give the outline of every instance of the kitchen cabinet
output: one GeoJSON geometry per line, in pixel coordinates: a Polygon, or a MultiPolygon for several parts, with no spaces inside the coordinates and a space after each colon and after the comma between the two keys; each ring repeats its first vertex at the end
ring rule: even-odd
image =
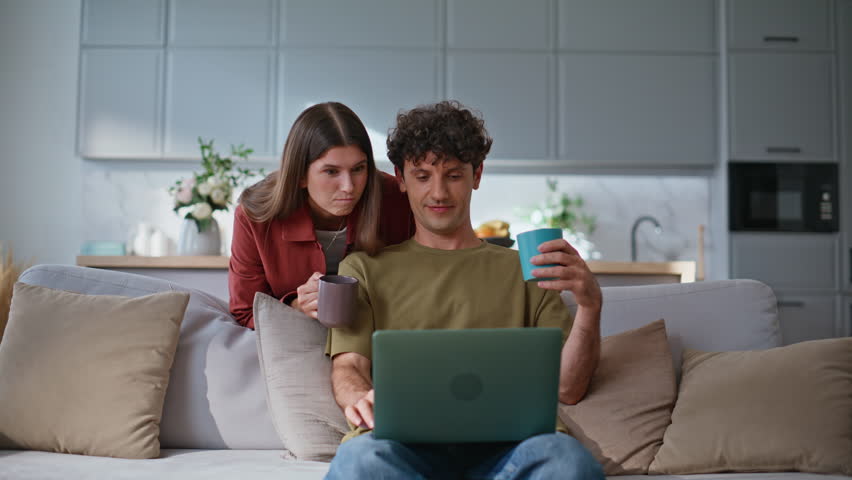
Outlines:
{"type": "Polygon", "coordinates": [[[83,156],[109,156],[115,158],[159,156],[161,145],[161,120],[163,55],[160,50],[141,48],[130,50],[124,49],[100,48],[82,50],[80,61],[80,92],[78,120],[78,153],[83,156]]]}
{"type": "Polygon", "coordinates": [[[281,151],[288,132],[299,113],[310,105],[326,101],[340,101],[354,110],[365,124],[371,137],[376,158],[386,158],[385,141],[388,129],[394,124],[396,115],[399,110],[413,107],[419,104],[434,102],[438,99],[439,59],[436,52],[429,50],[414,51],[390,50],[380,52],[363,49],[295,49],[285,51],[280,57],[278,121],[277,151],[281,151]]]}
{"type": "Polygon", "coordinates": [[[514,0],[447,0],[447,48],[459,48],[525,50],[550,50],[553,34],[553,24],[551,14],[552,0],[529,0],[522,2],[514,0]]]}
{"type": "Polygon", "coordinates": [[[363,0],[359,1],[323,0],[280,0],[279,36],[281,45],[316,47],[391,47],[400,48],[423,47],[434,48],[439,46],[439,0],[363,0]]]}
{"type": "Polygon", "coordinates": [[[162,46],[164,42],[164,36],[165,0],[84,0],[82,6],[81,45],[86,46],[162,46]]]}
{"type": "Polygon", "coordinates": [[[227,0],[170,0],[169,23],[169,44],[177,46],[217,46],[236,47],[273,45],[274,41],[277,0],[242,0],[238,2],[227,0]]]}
{"type": "Polygon", "coordinates": [[[831,16],[832,2],[828,0],[730,0],[728,4],[728,47],[735,49],[750,49],[800,51],[827,50],[832,47],[832,27],[831,16]]]}
{"type": "Polygon", "coordinates": [[[747,233],[735,232],[730,234],[731,240],[730,250],[731,258],[731,278],[743,278],[760,280],[774,289],[787,289],[809,291],[825,291],[836,292],[838,288],[838,236],[834,234],[784,233],[747,233]]]}
{"type": "Polygon", "coordinates": [[[84,0],[81,48],[79,151],[86,158],[197,159],[197,137],[214,138],[220,147],[243,143],[255,150],[255,160],[276,162],[293,121],[308,105],[335,99],[350,105],[367,124],[378,158],[384,158],[386,133],[400,110],[446,98],[456,98],[482,113],[495,140],[490,159],[505,171],[519,171],[533,164],[543,169],[571,167],[623,167],[636,171],[664,168],[709,168],[718,162],[718,103],[717,0],[648,0],[640,5],[630,0],[371,0],[359,2],[336,0],[84,0]],[[106,86],[107,78],[120,80],[120,84],[106,86]]]}
{"type": "Polygon", "coordinates": [[[700,55],[683,55],[613,54],[601,55],[576,53],[559,55],[559,114],[558,155],[567,164],[639,167],[684,165],[693,166],[713,166],[717,158],[717,114],[716,57],[700,55]]]}
{"type": "Polygon", "coordinates": [[[713,52],[717,51],[716,32],[717,28],[716,13],[717,5],[714,0],[645,0],[638,2],[631,0],[559,0],[558,7],[559,31],[559,48],[563,50],[631,52],[713,52]]]}
{"type": "Polygon", "coordinates": [[[840,201],[841,216],[840,221],[845,241],[843,251],[845,255],[843,281],[844,289],[852,293],[852,0],[838,0],[837,7],[838,44],[837,48],[839,79],[839,112],[840,148],[841,159],[839,169],[840,201]]]}
{"type": "Polygon", "coordinates": [[[776,291],[778,306],[778,314],[782,336],[782,341],[786,345],[803,341],[830,338],[840,336],[836,323],[836,318],[841,318],[838,305],[839,301],[837,296],[831,295],[803,295],[776,291]]]}
{"type": "Polygon", "coordinates": [[[551,75],[554,63],[548,54],[524,53],[471,52],[465,51],[447,53],[447,85],[446,96],[481,110],[486,121],[487,129],[494,140],[489,159],[545,159],[553,156],[551,141],[553,128],[551,115],[556,113],[550,101],[551,75]]]}
{"type": "Polygon", "coordinates": [[[852,295],[844,295],[841,299],[841,307],[843,310],[843,316],[842,314],[843,322],[841,326],[839,334],[842,336],[852,336],[852,295]]]}
{"type": "Polygon", "coordinates": [[[836,161],[834,142],[834,59],[832,54],[792,54],[735,52],[729,55],[730,158],[738,160],[777,161],[781,160],[808,161],[836,161]]]}
{"type": "Polygon", "coordinates": [[[166,82],[165,143],[164,153],[168,157],[199,156],[198,135],[208,139],[213,138],[220,149],[227,152],[230,144],[243,144],[254,149],[256,155],[273,156],[274,74],[275,55],[266,49],[221,50],[217,49],[183,49],[175,48],[170,51],[168,58],[168,73],[166,82]]]}

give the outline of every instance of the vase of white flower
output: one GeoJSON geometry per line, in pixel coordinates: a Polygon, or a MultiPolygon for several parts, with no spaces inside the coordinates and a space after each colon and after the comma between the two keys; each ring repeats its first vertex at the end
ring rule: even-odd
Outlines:
{"type": "Polygon", "coordinates": [[[221,236],[217,221],[211,217],[207,227],[203,231],[199,231],[195,221],[185,218],[181,226],[180,235],[180,242],[178,246],[178,255],[219,255],[221,252],[221,236]]]}
{"type": "MultiPolygon", "coordinates": [[[[191,177],[179,180],[169,189],[175,200],[173,211],[179,214],[183,214],[184,222],[181,229],[178,250],[178,255],[220,255],[221,239],[217,222],[213,217],[213,212],[219,210],[227,211],[231,206],[234,189],[242,185],[257,175],[264,176],[263,168],[256,171],[236,166],[236,160],[229,157],[223,157],[213,149],[213,140],[206,142],[199,138],[203,169],[201,173],[194,172],[191,177]]],[[[242,145],[236,147],[231,145],[231,155],[239,159],[246,161],[253,150],[242,145]]]]}

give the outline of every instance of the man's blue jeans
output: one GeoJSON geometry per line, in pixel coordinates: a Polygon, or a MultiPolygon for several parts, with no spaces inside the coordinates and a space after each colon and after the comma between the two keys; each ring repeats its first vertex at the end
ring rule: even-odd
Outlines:
{"type": "Polygon", "coordinates": [[[573,437],[560,433],[538,435],[517,443],[451,444],[405,444],[389,440],[377,440],[370,432],[350,440],[342,444],[331,464],[326,480],[379,479],[483,479],[506,480],[535,479],[596,480],[605,478],[601,467],[587,450],[573,437]]]}

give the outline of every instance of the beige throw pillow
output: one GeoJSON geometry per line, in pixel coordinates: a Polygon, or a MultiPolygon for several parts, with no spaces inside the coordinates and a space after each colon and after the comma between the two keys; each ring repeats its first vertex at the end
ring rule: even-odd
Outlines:
{"type": "Polygon", "coordinates": [[[0,353],[0,448],[26,449],[136,459],[159,457],[159,425],[171,366],[178,341],[179,329],[189,297],[188,293],[170,292],[135,298],[107,295],[84,295],[20,283],[15,284],[9,320],[0,353]]]}
{"type": "Polygon", "coordinates": [[[668,474],[686,474],[729,471],[749,472],[798,471],[852,475],[852,337],[804,342],[765,350],[707,353],[690,350],[685,351],[679,397],[672,416],[672,424],[665,433],[664,442],[650,468],[651,473],[668,474]]]}
{"type": "Polygon", "coordinates": [[[595,457],[604,468],[606,475],[645,474],[662,442],[664,433],[669,423],[676,396],[675,375],[664,322],[659,320],[642,327],[603,338],[600,361],[586,395],[582,401],[572,406],[560,404],[559,413],[569,430],[595,457]]]}
{"type": "Polygon", "coordinates": [[[331,385],[331,360],[324,355],[327,329],[317,321],[265,294],[257,292],[254,301],[254,316],[261,367],[266,380],[267,398],[274,425],[288,457],[303,460],[331,461],[343,436],[348,430],[344,415],[334,400],[331,385]]]}

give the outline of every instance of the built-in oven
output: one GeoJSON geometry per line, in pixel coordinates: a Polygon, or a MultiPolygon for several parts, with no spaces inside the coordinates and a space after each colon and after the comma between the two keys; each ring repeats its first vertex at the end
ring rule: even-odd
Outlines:
{"type": "Polygon", "coordinates": [[[838,169],[836,164],[822,163],[754,163],[738,162],[729,164],[729,215],[731,231],[833,232],[838,231],[839,224],[838,197],[838,169]]]}

